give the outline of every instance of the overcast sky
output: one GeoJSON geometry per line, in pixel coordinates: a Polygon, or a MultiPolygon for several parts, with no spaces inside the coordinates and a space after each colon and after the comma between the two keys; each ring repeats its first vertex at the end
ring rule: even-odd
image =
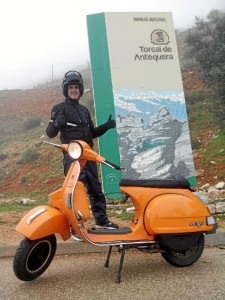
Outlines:
{"type": "Polygon", "coordinates": [[[199,16],[205,18],[212,9],[217,9],[225,11],[225,0],[0,0],[0,37],[1,41],[0,52],[0,89],[23,88],[30,87],[29,85],[45,81],[45,79],[51,80],[52,66],[53,64],[53,73],[57,74],[57,70],[63,72],[67,71],[70,67],[87,64],[89,57],[89,52],[87,35],[86,16],[90,14],[102,12],[172,12],[174,21],[175,28],[186,28],[193,25],[195,16],[199,16]]]}

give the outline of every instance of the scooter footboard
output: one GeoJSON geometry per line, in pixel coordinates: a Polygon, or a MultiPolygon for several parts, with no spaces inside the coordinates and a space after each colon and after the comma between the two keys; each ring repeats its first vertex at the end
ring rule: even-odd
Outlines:
{"type": "Polygon", "coordinates": [[[210,231],[213,227],[213,225],[206,225],[206,217],[211,215],[208,209],[195,195],[184,195],[176,194],[170,193],[172,194],[165,194],[157,196],[150,201],[145,211],[144,220],[144,225],[148,233],[153,235],[158,234],[164,234],[186,232],[205,232],[210,231]]]}
{"type": "Polygon", "coordinates": [[[30,239],[33,240],[53,234],[57,233],[60,234],[64,241],[71,237],[69,223],[65,215],[59,210],[53,207],[47,206],[40,206],[33,209],[26,214],[21,220],[16,227],[17,231],[25,236],[30,239]]]}

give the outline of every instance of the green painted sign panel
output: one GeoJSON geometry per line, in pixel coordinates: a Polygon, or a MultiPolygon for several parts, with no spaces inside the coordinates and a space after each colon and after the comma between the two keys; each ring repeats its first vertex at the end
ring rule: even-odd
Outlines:
{"type": "MultiPolygon", "coordinates": [[[[92,78],[94,90],[94,95],[96,115],[96,121],[98,125],[100,125],[106,122],[111,113],[113,119],[115,119],[115,114],[114,101],[112,87],[110,65],[106,32],[105,15],[101,13],[99,14],[91,15],[87,17],[89,44],[91,63],[92,78]]],[[[120,165],[118,146],[118,139],[116,130],[111,129],[103,136],[99,140],[99,144],[100,154],[108,160],[120,165]]],[[[120,172],[103,165],[101,169],[103,182],[104,192],[108,198],[113,198],[119,195],[119,183],[121,176],[120,172]]]]}

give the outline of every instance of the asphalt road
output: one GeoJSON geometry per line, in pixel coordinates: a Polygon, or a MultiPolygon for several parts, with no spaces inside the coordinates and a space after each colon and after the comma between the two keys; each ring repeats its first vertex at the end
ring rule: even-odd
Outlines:
{"type": "Polygon", "coordinates": [[[103,269],[106,253],[96,253],[65,255],[56,256],[48,269],[41,277],[31,282],[24,282],[17,279],[14,274],[12,268],[12,257],[7,257],[0,258],[0,300],[9,300],[34,300],[61,299],[65,300],[80,299],[89,299],[108,300],[115,299],[162,300],[172,299],[175,300],[191,300],[195,299],[200,300],[225,300],[225,249],[220,249],[216,247],[206,247],[202,256],[195,264],[187,268],[177,268],[170,265],[162,258],[160,254],[149,254],[136,251],[127,251],[125,257],[121,283],[119,284],[114,283],[118,265],[119,256],[117,252],[112,254],[109,269],[103,269]]]}

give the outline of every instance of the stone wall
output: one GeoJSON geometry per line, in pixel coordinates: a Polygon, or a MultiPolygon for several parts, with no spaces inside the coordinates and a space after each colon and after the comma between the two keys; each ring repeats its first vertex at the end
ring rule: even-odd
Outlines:
{"type": "Polygon", "coordinates": [[[196,194],[201,200],[204,204],[206,204],[212,214],[218,214],[225,213],[225,182],[219,182],[214,186],[210,186],[210,184],[206,184],[199,188],[199,190],[196,194]]]}

